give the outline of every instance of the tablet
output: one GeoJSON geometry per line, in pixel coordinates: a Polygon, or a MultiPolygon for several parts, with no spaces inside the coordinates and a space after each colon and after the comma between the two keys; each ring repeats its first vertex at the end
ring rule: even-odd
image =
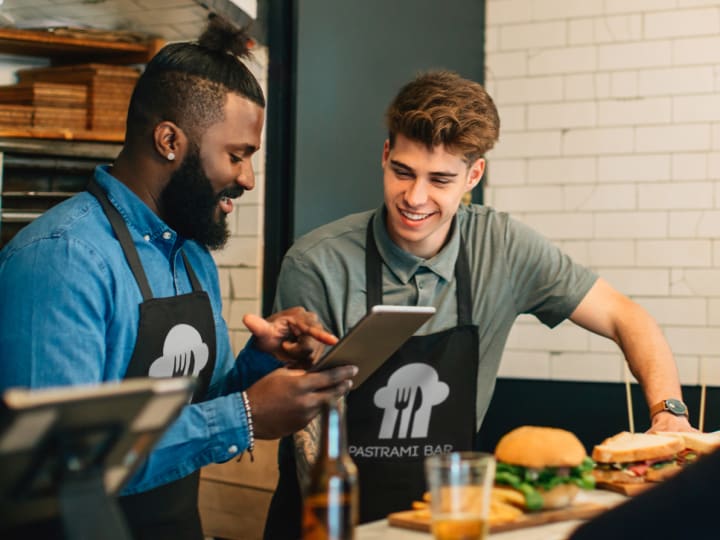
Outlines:
{"type": "Polygon", "coordinates": [[[316,371],[349,364],[357,366],[359,370],[353,381],[353,389],[357,388],[378,368],[435,313],[436,309],[431,307],[376,305],[332,348],[318,361],[313,365],[310,371],[316,371]]]}

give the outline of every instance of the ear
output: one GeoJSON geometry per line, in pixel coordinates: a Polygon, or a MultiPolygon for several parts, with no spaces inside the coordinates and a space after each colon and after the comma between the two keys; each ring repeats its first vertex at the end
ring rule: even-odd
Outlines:
{"type": "Polygon", "coordinates": [[[389,139],[386,139],[384,143],[382,156],[381,163],[382,168],[384,169],[389,157],[390,147],[389,139]]]}
{"type": "Polygon", "coordinates": [[[163,121],[156,125],[153,131],[153,138],[154,148],[157,154],[160,159],[169,163],[181,163],[185,153],[187,151],[188,143],[186,135],[181,128],[171,121],[163,121]]]}
{"type": "Polygon", "coordinates": [[[470,191],[479,183],[482,178],[485,169],[486,163],[484,158],[478,158],[469,168],[467,177],[466,192],[470,191]]]}

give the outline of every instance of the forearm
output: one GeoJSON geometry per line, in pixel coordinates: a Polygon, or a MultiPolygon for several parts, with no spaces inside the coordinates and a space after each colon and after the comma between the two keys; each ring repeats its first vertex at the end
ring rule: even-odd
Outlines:
{"type": "Polygon", "coordinates": [[[622,324],[618,326],[616,340],[623,353],[631,371],[642,387],[648,407],[668,398],[674,398],[681,399],[682,395],[677,369],[669,346],[660,329],[656,323],[644,309],[636,304],[632,303],[625,310],[622,324]]]}
{"type": "MultiPolygon", "coordinates": [[[[681,390],[677,369],[669,346],[657,324],[645,309],[614,289],[604,279],[598,279],[596,283],[577,307],[570,317],[572,321],[586,329],[615,341],[621,349],[631,371],[643,388],[648,407],[668,398],[681,398],[681,390]]],[[[652,418],[653,428],[671,430],[690,429],[685,417],[675,417],[668,413],[661,413],[652,418]]]]}
{"type": "Polygon", "coordinates": [[[208,464],[224,462],[242,453],[248,448],[250,441],[247,419],[241,396],[236,393],[196,404],[186,405],[178,418],[168,429],[154,448],[143,465],[123,490],[124,495],[146,491],[163,484],[182,478],[208,464]]]}
{"type": "MultiPolygon", "coordinates": [[[[634,304],[635,309],[629,309],[627,315],[629,323],[624,325],[620,331],[618,344],[622,349],[631,371],[640,384],[644,392],[648,409],[669,398],[674,398],[682,401],[682,392],[677,369],[669,346],[657,324],[641,307],[634,304]]],[[[692,429],[687,416],[676,416],[667,412],[660,412],[651,417],[651,431],[683,431],[692,429]]]]}

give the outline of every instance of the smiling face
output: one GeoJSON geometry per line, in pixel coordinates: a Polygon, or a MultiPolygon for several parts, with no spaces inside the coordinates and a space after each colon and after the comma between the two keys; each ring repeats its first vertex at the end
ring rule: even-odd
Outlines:
{"type": "Polygon", "coordinates": [[[484,171],[485,161],[481,157],[469,166],[462,156],[448,151],[441,145],[428,149],[427,145],[397,134],[393,148],[386,140],[383,152],[382,164],[384,172],[384,199],[387,210],[387,230],[393,241],[401,248],[419,257],[427,259],[437,254],[446,242],[454,216],[458,209],[464,194],[472,189],[480,180],[484,171]]]}
{"type": "Polygon", "coordinates": [[[209,126],[200,137],[199,144],[192,145],[182,163],[172,175],[170,181],[162,193],[162,206],[165,210],[164,220],[182,236],[196,240],[211,249],[221,248],[228,239],[227,216],[233,209],[233,199],[241,196],[244,191],[253,189],[255,182],[251,159],[252,154],[259,149],[265,109],[247,99],[233,93],[228,93],[222,120],[209,126]]]}

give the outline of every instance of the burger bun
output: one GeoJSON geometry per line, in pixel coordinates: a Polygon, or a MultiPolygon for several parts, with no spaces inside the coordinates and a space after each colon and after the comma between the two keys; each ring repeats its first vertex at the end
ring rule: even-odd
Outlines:
{"type": "Polygon", "coordinates": [[[572,467],[579,466],[587,455],[585,448],[578,438],[571,432],[558,428],[535,426],[521,426],[509,432],[500,439],[495,450],[495,456],[497,460],[509,464],[538,469],[549,467],[572,467]]]}
{"type": "Polygon", "coordinates": [[[581,488],[574,484],[562,484],[554,487],[548,491],[540,490],[543,501],[543,510],[564,508],[572,503],[581,488]]]}

